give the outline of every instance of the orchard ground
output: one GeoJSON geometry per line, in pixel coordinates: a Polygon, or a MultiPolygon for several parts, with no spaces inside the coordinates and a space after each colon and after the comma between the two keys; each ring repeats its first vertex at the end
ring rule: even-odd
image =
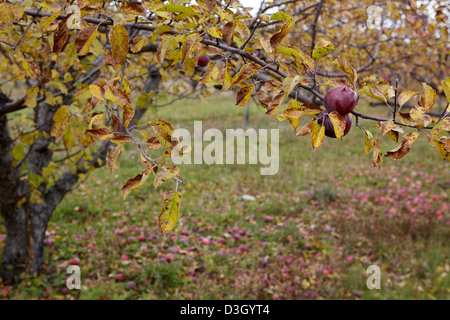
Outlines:
{"type": "MultiPolygon", "coordinates": [[[[321,299],[450,299],[450,268],[449,163],[442,161],[423,135],[416,141],[408,155],[401,160],[384,159],[381,170],[370,168],[370,155],[364,157],[364,135],[355,125],[342,141],[326,138],[323,145],[313,153],[309,137],[296,137],[288,122],[279,122],[252,103],[250,128],[280,128],[280,167],[277,176],[261,176],[257,165],[181,165],[181,172],[188,185],[179,188],[184,192],[179,220],[174,231],[163,237],[159,234],[157,221],[163,192],[173,187],[170,182],[155,191],[149,179],[146,187],[133,191],[125,201],[120,197],[120,189],[127,179],[140,173],[139,155],[131,146],[122,154],[120,170],[111,175],[106,167],[94,172],[80,183],[77,189],[67,196],[55,213],[48,228],[43,275],[38,278],[26,276],[19,285],[12,287],[0,283],[0,298],[21,299],[321,299]],[[82,290],[68,290],[63,282],[67,278],[66,269],[71,263],[80,265],[82,290]],[[366,269],[371,265],[381,266],[381,290],[368,290],[366,269]],[[245,200],[243,194],[255,197],[255,201],[245,200]]],[[[171,122],[177,127],[192,128],[194,120],[202,120],[204,128],[228,129],[243,127],[245,108],[234,106],[232,99],[223,97],[212,100],[186,100],[158,109],[157,117],[171,122]]],[[[384,117],[385,110],[359,106],[355,109],[384,117]]],[[[389,137],[383,137],[381,146],[384,153],[397,145],[389,137]]],[[[0,251],[4,246],[5,228],[0,224],[0,251]]],[[[370,125],[365,127],[375,133],[372,122],[359,121],[370,125]]]]}

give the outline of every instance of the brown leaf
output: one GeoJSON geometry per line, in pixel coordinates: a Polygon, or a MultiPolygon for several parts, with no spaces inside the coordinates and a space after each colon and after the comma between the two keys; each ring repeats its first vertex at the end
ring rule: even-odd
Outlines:
{"type": "Polygon", "coordinates": [[[118,170],[120,166],[119,158],[124,148],[123,144],[119,144],[118,146],[113,148],[110,150],[106,159],[107,164],[110,170],[110,174],[118,170]]]}
{"type": "Polygon", "coordinates": [[[131,137],[129,135],[121,133],[115,133],[114,137],[113,137],[109,140],[113,143],[119,144],[120,143],[124,143],[132,141],[131,137]]]}
{"type": "Polygon", "coordinates": [[[314,119],[312,119],[312,120],[301,128],[299,132],[297,132],[296,136],[304,136],[310,134],[312,130],[312,127],[314,119]]]}
{"type": "Polygon", "coordinates": [[[79,56],[83,56],[87,54],[89,51],[92,42],[95,37],[95,33],[98,27],[94,26],[89,26],[79,31],[74,43],[75,43],[75,48],[79,56]]]}
{"type": "Polygon", "coordinates": [[[282,41],[286,36],[290,30],[294,25],[295,22],[294,19],[289,13],[280,11],[271,16],[270,20],[279,20],[286,21],[286,22],[282,27],[280,31],[272,36],[270,39],[270,44],[272,48],[276,49],[282,41]]]}
{"type": "Polygon", "coordinates": [[[25,70],[26,75],[31,77],[33,79],[38,79],[41,73],[39,68],[34,62],[27,59],[24,59],[23,62],[23,66],[25,70]]]}
{"type": "Polygon", "coordinates": [[[54,40],[52,52],[56,53],[60,53],[61,51],[68,39],[68,35],[67,32],[68,30],[67,25],[67,21],[72,14],[73,13],[68,13],[63,19],[59,21],[58,25],[58,29],[56,33],[54,35],[54,40]]]}
{"type": "Polygon", "coordinates": [[[380,167],[382,162],[383,157],[380,145],[379,140],[377,140],[373,143],[372,148],[373,146],[373,153],[371,162],[371,166],[374,167],[380,167]]]}
{"type": "Polygon", "coordinates": [[[151,149],[158,149],[161,145],[160,141],[155,137],[151,137],[151,138],[147,140],[146,145],[151,149]]]}
{"type": "Polygon", "coordinates": [[[132,104],[128,104],[124,106],[123,117],[123,124],[124,128],[128,128],[129,125],[133,118],[135,113],[135,109],[130,105],[132,104]]]}
{"type": "Polygon", "coordinates": [[[92,129],[86,130],[87,133],[91,133],[93,135],[97,138],[103,141],[111,137],[114,134],[107,128],[100,128],[98,129],[92,129]]]}
{"type": "Polygon", "coordinates": [[[256,73],[262,69],[262,67],[251,62],[246,64],[245,64],[238,73],[234,76],[233,80],[233,84],[236,85],[249,78],[256,73]]]}
{"type": "Polygon", "coordinates": [[[267,110],[266,114],[271,115],[275,113],[276,113],[277,110],[285,97],[285,96],[284,92],[281,92],[274,97],[271,103],[267,106],[267,110]]]}
{"type": "Polygon", "coordinates": [[[415,142],[419,135],[417,132],[411,132],[407,134],[406,134],[402,137],[402,141],[400,145],[386,153],[386,156],[395,159],[400,159],[404,157],[409,151],[413,143],[415,142]]]}
{"type": "Polygon", "coordinates": [[[236,99],[236,105],[242,106],[246,106],[251,96],[252,91],[253,93],[254,85],[252,84],[250,84],[243,87],[237,92],[236,99]]]}
{"type": "Polygon", "coordinates": [[[230,47],[233,42],[233,36],[236,28],[236,24],[234,20],[225,24],[222,30],[222,35],[223,39],[230,47]]]}
{"type": "Polygon", "coordinates": [[[142,186],[147,179],[150,173],[150,169],[148,169],[137,175],[133,178],[127,180],[124,186],[122,187],[121,192],[123,199],[125,199],[131,192],[133,190],[137,189],[142,186]]]}
{"type": "Polygon", "coordinates": [[[131,2],[129,2],[123,1],[119,9],[119,12],[138,15],[145,16],[145,11],[141,6],[141,5],[131,2]]]}
{"type": "Polygon", "coordinates": [[[172,134],[174,130],[173,126],[168,122],[164,120],[161,119],[157,119],[147,123],[148,125],[152,126],[152,128],[155,133],[155,134],[159,141],[168,152],[171,153],[173,148],[179,142],[175,141],[172,141],[172,134]]]}

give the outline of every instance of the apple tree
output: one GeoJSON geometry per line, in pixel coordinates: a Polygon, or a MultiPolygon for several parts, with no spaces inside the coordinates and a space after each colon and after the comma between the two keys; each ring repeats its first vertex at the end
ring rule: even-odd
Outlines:
{"type": "Polygon", "coordinates": [[[42,267],[45,231],[54,210],[80,179],[106,164],[112,173],[119,169],[121,157],[126,156],[126,144],[135,147],[141,155],[139,161],[140,173],[126,181],[116,181],[123,198],[152,179],[155,189],[164,183],[172,183],[173,189],[165,198],[159,217],[161,233],[169,232],[178,220],[184,181],[179,167],[173,164],[173,156],[186,150],[172,137],[173,125],[165,119],[153,119],[146,123],[138,122],[147,110],[155,107],[154,98],[164,93],[182,99],[186,94],[182,87],[186,85],[206,96],[215,91],[235,91],[237,106],[246,106],[253,97],[263,111],[275,120],[289,122],[298,137],[309,135],[313,149],[320,148],[325,136],[339,139],[348,134],[353,124],[364,132],[365,140],[360,142],[366,154],[372,153],[371,166],[380,167],[383,157],[399,159],[405,156],[419,135],[426,135],[432,147],[447,161],[450,154],[449,119],[450,80],[447,73],[449,44],[448,40],[447,9],[437,1],[430,4],[419,1],[396,2],[317,0],[262,1],[254,16],[236,0],[149,0],[127,1],[82,0],[73,1],[49,0],[2,0],[0,4],[0,39],[2,87],[0,98],[0,210],[7,232],[2,258],[2,278],[10,282],[23,272],[40,274],[42,267]],[[363,100],[380,101],[391,114],[384,118],[358,112],[357,103],[363,100]],[[380,146],[384,135],[399,144],[395,149],[384,152],[380,146]],[[169,93],[162,83],[181,78],[187,81],[174,84],[169,93]],[[163,158],[153,156],[157,149],[166,151],[163,158]]]}

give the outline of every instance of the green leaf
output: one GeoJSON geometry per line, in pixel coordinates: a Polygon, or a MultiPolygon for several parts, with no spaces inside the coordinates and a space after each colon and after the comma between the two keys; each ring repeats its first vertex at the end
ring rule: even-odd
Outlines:
{"type": "Polygon", "coordinates": [[[20,161],[24,158],[26,149],[24,145],[22,144],[16,144],[13,149],[12,148],[11,154],[15,160],[20,161]]]}

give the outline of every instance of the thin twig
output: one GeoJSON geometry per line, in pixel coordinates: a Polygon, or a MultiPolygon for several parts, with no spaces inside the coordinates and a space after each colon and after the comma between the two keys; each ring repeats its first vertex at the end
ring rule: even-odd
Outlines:
{"type": "Polygon", "coordinates": [[[26,29],[23,33],[19,40],[18,40],[14,46],[12,46],[12,50],[14,50],[18,47],[25,36],[27,32],[31,26],[36,20],[35,21],[35,17],[33,17],[31,22],[29,24],[26,29]]]}
{"type": "Polygon", "coordinates": [[[397,78],[395,81],[395,95],[394,102],[395,100],[394,108],[393,119],[395,122],[396,118],[397,107],[398,99],[398,85],[399,81],[397,78]]]}

